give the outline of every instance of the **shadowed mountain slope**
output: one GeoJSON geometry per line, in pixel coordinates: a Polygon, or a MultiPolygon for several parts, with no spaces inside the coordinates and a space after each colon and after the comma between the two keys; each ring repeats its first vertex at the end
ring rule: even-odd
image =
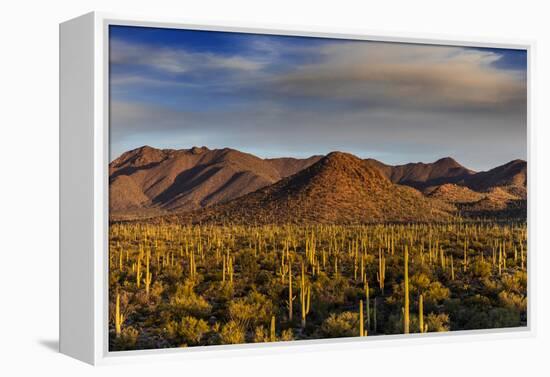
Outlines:
{"type": "Polygon", "coordinates": [[[525,188],[527,185],[527,162],[523,160],[513,160],[513,161],[484,172],[480,172],[468,177],[464,181],[464,185],[476,191],[482,191],[490,189],[494,187],[500,187],[504,186],[509,187],[521,187],[525,188]]]}
{"type": "Polygon", "coordinates": [[[522,160],[515,160],[485,172],[480,172],[467,177],[456,185],[446,184],[426,189],[428,196],[435,197],[450,203],[456,204],[461,215],[467,217],[490,217],[514,219],[526,218],[527,210],[527,163],[522,160]]]}
{"type": "Polygon", "coordinates": [[[446,157],[438,160],[432,163],[410,163],[402,165],[391,166],[373,159],[366,159],[365,162],[369,165],[378,169],[389,179],[393,182],[421,189],[431,186],[449,183],[456,183],[476,173],[464,167],[450,157],[446,157]]]}
{"type": "Polygon", "coordinates": [[[282,158],[278,158],[266,159],[265,161],[270,163],[272,167],[276,169],[281,177],[284,178],[292,175],[310,166],[318,161],[325,156],[316,155],[305,159],[289,158],[284,157],[282,158]]]}

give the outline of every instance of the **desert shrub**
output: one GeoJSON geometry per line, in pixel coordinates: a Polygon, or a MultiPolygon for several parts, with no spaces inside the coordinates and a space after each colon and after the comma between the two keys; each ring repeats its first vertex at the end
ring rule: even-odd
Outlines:
{"type": "Polygon", "coordinates": [[[425,291],[428,287],[430,283],[430,279],[427,274],[423,273],[416,273],[411,277],[410,282],[412,287],[411,288],[411,293],[417,293],[425,291]]]}
{"type": "Polygon", "coordinates": [[[166,322],[163,330],[166,337],[172,341],[176,341],[176,340],[178,336],[179,322],[174,320],[173,320],[166,322]]]}
{"type": "Polygon", "coordinates": [[[491,301],[488,297],[478,294],[475,295],[470,297],[465,298],[463,304],[466,306],[474,308],[476,310],[480,311],[484,311],[488,310],[491,306],[491,301]]]}
{"type": "Polygon", "coordinates": [[[245,330],[241,325],[234,321],[230,321],[224,325],[220,333],[221,339],[222,344],[239,344],[245,342],[245,330]]]}
{"type": "Polygon", "coordinates": [[[187,281],[183,284],[178,284],[175,294],[170,299],[170,305],[175,314],[181,317],[188,315],[199,317],[205,317],[210,314],[211,307],[206,300],[194,292],[194,286],[192,282],[187,281]]]}
{"type": "Polygon", "coordinates": [[[267,271],[263,270],[259,272],[256,277],[255,282],[257,285],[262,286],[268,284],[271,278],[271,274],[267,271]]]}
{"type": "Polygon", "coordinates": [[[211,301],[221,303],[229,302],[233,297],[235,290],[234,285],[228,281],[222,282],[224,281],[220,281],[210,285],[203,293],[204,296],[211,298],[211,301]]]}
{"type": "Polygon", "coordinates": [[[471,262],[471,271],[473,275],[474,276],[480,278],[486,278],[490,276],[491,274],[491,270],[492,268],[490,263],[486,261],[484,261],[480,259],[476,259],[472,264],[471,262]]]}
{"type": "Polygon", "coordinates": [[[424,294],[425,302],[429,304],[436,305],[446,299],[450,297],[450,290],[441,284],[441,283],[437,281],[429,284],[429,288],[424,294]]]}
{"type": "Polygon", "coordinates": [[[294,340],[294,336],[292,330],[293,329],[287,329],[283,330],[279,339],[279,340],[284,341],[289,341],[294,340]]]}
{"type": "Polygon", "coordinates": [[[171,285],[175,284],[179,281],[180,281],[183,271],[183,269],[181,265],[177,264],[178,265],[170,266],[166,266],[163,270],[163,277],[166,283],[166,284],[171,285]]]}
{"type": "Polygon", "coordinates": [[[208,325],[204,320],[189,316],[185,316],[187,317],[183,317],[179,325],[179,334],[182,338],[185,343],[189,345],[195,345],[199,344],[202,337],[209,329],[208,325]]]}
{"type": "Polygon", "coordinates": [[[339,337],[348,337],[357,336],[359,332],[359,317],[357,313],[348,312],[344,312],[340,314],[331,314],[323,323],[321,327],[321,332],[324,337],[334,338],[339,337]]]}
{"type": "Polygon", "coordinates": [[[527,298],[521,295],[511,292],[503,291],[498,294],[499,301],[506,308],[515,310],[521,312],[525,312],[527,309],[527,298]]]}
{"type": "Polygon", "coordinates": [[[273,312],[272,303],[267,297],[253,290],[250,294],[243,298],[239,298],[229,303],[229,315],[232,320],[240,324],[245,329],[254,327],[263,324],[267,324],[271,320],[272,312],[273,312]]]}
{"type": "Polygon", "coordinates": [[[437,314],[431,313],[427,315],[427,316],[425,321],[427,325],[429,332],[445,332],[450,330],[449,321],[449,316],[446,314],[437,314]]]}
{"type": "Polygon", "coordinates": [[[341,277],[336,278],[334,277],[329,278],[326,274],[320,274],[317,281],[313,285],[312,290],[312,294],[317,297],[319,302],[323,304],[323,306],[328,306],[342,304],[345,302],[345,289],[347,285],[347,281],[341,277]]]}
{"type": "Polygon", "coordinates": [[[254,281],[254,278],[258,275],[259,268],[256,257],[253,250],[248,249],[243,251],[239,254],[237,258],[236,263],[241,267],[243,275],[248,279],[254,281]]]}
{"type": "Polygon", "coordinates": [[[119,337],[114,339],[114,345],[116,350],[128,350],[135,349],[139,334],[138,330],[131,326],[123,328],[119,337]]]}
{"type": "Polygon", "coordinates": [[[520,292],[524,292],[526,287],[526,280],[524,280],[525,274],[521,271],[511,275],[509,274],[504,275],[501,280],[503,285],[504,289],[510,292],[518,293],[520,292]]]}
{"type": "Polygon", "coordinates": [[[266,330],[264,326],[260,326],[255,328],[254,335],[253,341],[256,343],[270,342],[270,335],[268,331],[266,330]]]}

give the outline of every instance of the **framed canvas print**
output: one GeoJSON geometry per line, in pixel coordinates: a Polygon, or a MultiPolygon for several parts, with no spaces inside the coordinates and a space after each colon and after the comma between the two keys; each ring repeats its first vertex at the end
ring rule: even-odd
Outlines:
{"type": "Polygon", "coordinates": [[[377,341],[398,342],[452,340],[455,334],[471,338],[529,334],[533,331],[530,295],[532,252],[529,248],[528,193],[530,43],[448,40],[322,31],[249,28],[238,25],[198,25],[91,13],[60,25],[61,156],[60,351],[92,364],[145,357],[186,357],[200,351],[204,353],[263,351],[316,347],[377,346],[377,341]]]}

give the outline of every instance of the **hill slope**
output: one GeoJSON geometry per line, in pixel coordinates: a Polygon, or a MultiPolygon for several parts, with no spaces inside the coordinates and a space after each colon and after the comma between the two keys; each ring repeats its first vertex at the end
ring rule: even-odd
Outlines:
{"type": "Polygon", "coordinates": [[[367,223],[386,221],[404,222],[409,221],[435,221],[449,219],[454,208],[436,199],[425,198],[419,191],[412,188],[394,184],[378,170],[353,155],[334,151],[309,167],[276,183],[229,202],[199,211],[170,218],[177,221],[211,222],[262,223],[323,223],[344,224],[367,223]]]}
{"type": "Polygon", "coordinates": [[[373,159],[366,159],[365,162],[369,165],[378,169],[389,179],[394,183],[411,186],[420,189],[432,186],[449,183],[456,183],[476,173],[464,167],[450,157],[446,157],[438,160],[432,163],[411,163],[392,166],[373,159]]]}
{"type": "Polygon", "coordinates": [[[227,148],[218,150],[210,150],[205,147],[196,147],[185,150],[162,150],[145,146],[125,153],[110,164],[110,203],[111,213],[115,215],[126,213],[138,214],[153,210],[162,211],[188,211],[227,201],[269,185],[308,166],[317,161],[321,157],[313,157],[309,159],[279,159],[265,160],[252,155],[227,148]]]}
{"type": "Polygon", "coordinates": [[[480,191],[487,190],[496,187],[521,187],[525,188],[527,185],[527,162],[523,160],[513,160],[513,161],[484,172],[480,172],[468,177],[464,181],[464,185],[474,190],[480,191]]]}

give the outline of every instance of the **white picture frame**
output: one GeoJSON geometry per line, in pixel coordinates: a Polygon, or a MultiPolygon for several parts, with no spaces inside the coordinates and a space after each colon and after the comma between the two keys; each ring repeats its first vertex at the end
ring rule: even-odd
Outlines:
{"type": "MultiPolygon", "coordinates": [[[[137,351],[108,352],[108,204],[109,123],[108,102],[108,29],[109,25],[130,25],[202,30],[225,31],[383,41],[483,47],[525,49],[528,56],[527,138],[528,142],[528,239],[533,240],[533,204],[536,200],[531,175],[533,159],[532,104],[532,64],[535,45],[533,41],[498,40],[479,38],[475,39],[432,35],[366,32],[354,30],[321,30],[317,28],[264,25],[244,25],[232,23],[221,25],[175,20],[92,12],[60,24],[60,352],[91,364],[107,364],[123,362],[169,359],[223,357],[238,354],[294,353],[298,351],[345,349],[351,347],[379,347],[442,342],[473,341],[481,339],[504,339],[512,337],[532,337],[536,334],[535,301],[535,268],[529,268],[528,283],[528,326],[524,328],[462,331],[443,334],[399,335],[377,337],[312,340],[266,344],[251,344],[137,351]]],[[[527,265],[534,266],[537,250],[529,249],[527,265]]]]}

